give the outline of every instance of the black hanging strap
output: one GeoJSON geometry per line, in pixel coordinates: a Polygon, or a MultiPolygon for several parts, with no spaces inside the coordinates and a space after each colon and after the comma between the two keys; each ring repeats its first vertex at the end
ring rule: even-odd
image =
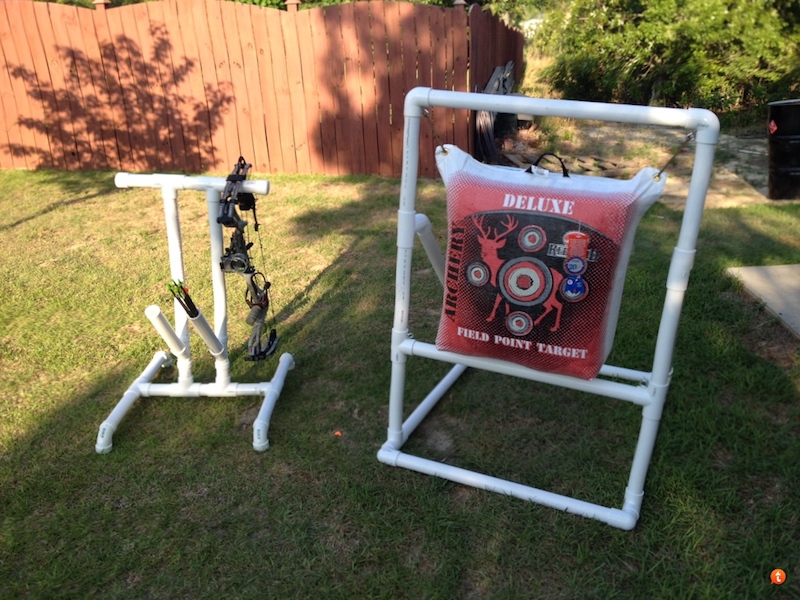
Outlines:
{"type": "Polygon", "coordinates": [[[539,156],[532,165],[525,171],[531,173],[533,172],[533,167],[538,167],[539,163],[544,157],[549,156],[553,157],[558,160],[561,165],[563,177],[567,178],[569,177],[569,173],[562,158],[553,153],[546,152],[539,156]]]}

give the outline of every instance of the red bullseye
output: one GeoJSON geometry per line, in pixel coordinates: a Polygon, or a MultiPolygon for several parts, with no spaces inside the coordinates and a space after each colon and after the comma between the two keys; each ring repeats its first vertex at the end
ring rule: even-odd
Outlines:
{"type": "Polygon", "coordinates": [[[510,303],[522,306],[532,306],[543,302],[549,295],[552,288],[552,277],[547,267],[540,260],[533,258],[522,257],[511,260],[504,264],[499,273],[498,281],[500,290],[505,299],[510,303]]]}
{"type": "Polygon", "coordinates": [[[533,328],[533,320],[528,314],[520,311],[516,311],[509,314],[506,319],[506,327],[511,333],[517,336],[524,336],[531,332],[533,328]]]}
{"type": "Polygon", "coordinates": [[[524,274],[517,277],[517,285],[523,288],[532,288],[535,284],[533,280],[529,275],[524,274]]]}
{"type": "Polygon", "coordinates": [[[470,264],[467,268],[467,280],[473,285],[479,287],[483,286],[489,279],[490,274],[486,265],[481,262],[477,262],[470,264]]]}
{"type": "Polygon", "coordinates": [[[534,225],[530,225],[523,228],[520,232],[518,238],[518,244],[524,251],[531,252],[535,252],[541,249],[544,245],[546,241],[546,235],[544,231],[541,227],[534,225]]]}

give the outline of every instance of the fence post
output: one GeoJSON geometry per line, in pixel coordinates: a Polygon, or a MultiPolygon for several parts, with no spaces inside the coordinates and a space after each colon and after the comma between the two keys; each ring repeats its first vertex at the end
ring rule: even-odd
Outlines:
{"type": "Polygon", "coordinates": [[[466,0],[454,0],[454,7],[464,7],[464,9],[467,5],[467,4],[466,0]]]}
{"type": "Polygon", "coordinates": [[[287,11],[290,12],[297,12],[298,8],[298,6],[301,2],[301,0],[286,0],[285,2],[287,11]]]}
{"type": "Polygon", "coordinates": [[[110,4],[110,0],[93,0],[93,4],[94,4],[96,10],[104,11],[106,9],[106,5],[110,4]]]}

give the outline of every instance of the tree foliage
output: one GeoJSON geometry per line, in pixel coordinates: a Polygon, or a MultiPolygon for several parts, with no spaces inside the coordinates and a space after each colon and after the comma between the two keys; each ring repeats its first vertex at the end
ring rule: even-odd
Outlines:
{"type": "Polygon", "coordinates": [[[800,91],[797,86],[800,75],[800,30],[796,10],[798,0],[612,0],[568,0],[560,11],[551,11],[546,18],[539,41],[548,52],[555,56],[555,62],[546,75],[554,87],[570,98],[678,106],[701,106],[724,112],[743,109],[800,91]]]}

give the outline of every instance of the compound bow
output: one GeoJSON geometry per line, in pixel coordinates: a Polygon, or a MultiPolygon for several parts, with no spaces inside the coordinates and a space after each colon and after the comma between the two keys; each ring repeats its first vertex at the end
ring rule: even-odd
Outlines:
{"type": "MultiPolygon", "coordinates": [[[[256,213],[256,199],[253,194],[241,191],[241,186],[252,166],[241,155],[228,178],[221,197],[217,222],[226,228],[233,229],[230,239],[230,243],[221,259],[220,266],[223,272],[239,274],[246,279],[245,300],[250,309],[246,322],[253,327],[248,344],[248,355],[245,360],[254,361],[265,359],[276,351],[279,339],[274,326],[274,312],[272,326],[266,341],[262,341],[265,323],[270,304],[269,292],[271,285],[264,274],[253,266],[250,254],[253,242],[248,242],[245,237],[245,229],[248,223],[239,216],[237,208],[242,211],[253,211],[254,231],[260,231],[256,213]]],[[[261,249],[263,263],[263,247],[261,249]]]]}

